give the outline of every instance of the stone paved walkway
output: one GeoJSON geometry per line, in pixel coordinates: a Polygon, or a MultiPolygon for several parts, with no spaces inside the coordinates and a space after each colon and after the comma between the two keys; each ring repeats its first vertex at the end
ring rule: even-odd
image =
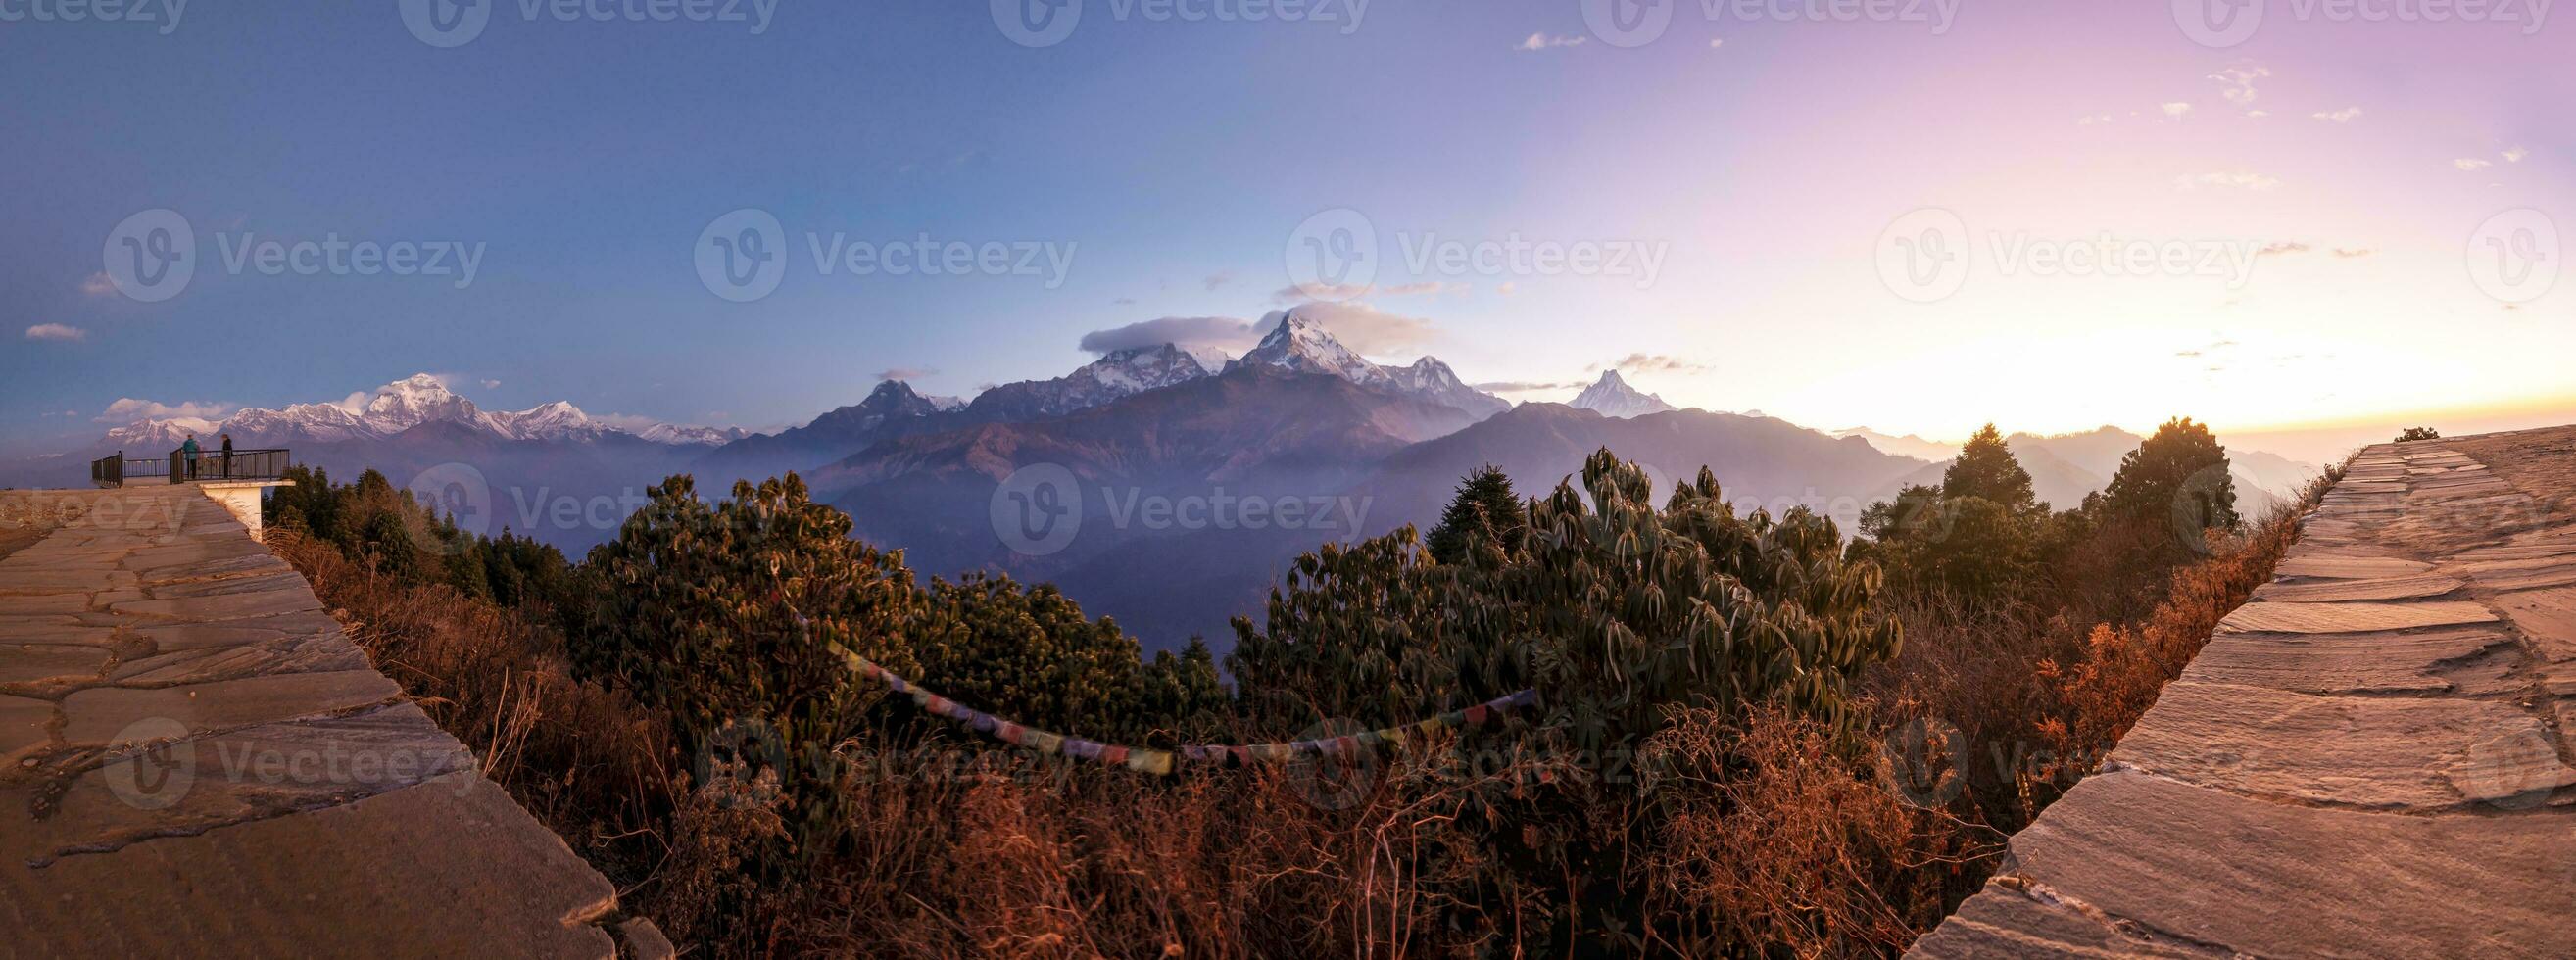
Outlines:
{"type": "Polygon", "coordinates": [[[2370,447],[2325,499],[2272,582],[2222,623],[2206,649],[2121,743],[2106,764],[2014,838],[2004,870],[1909,954],[1925,958],[2125,956],[2576,957],[2576,615],[2576,523],[2441,441],[2370,447]]]}
{"type": "MultiPolygon", "coordinates": [[[[439,729],[347,640],[300,576],[260,545],[218,504],[187,487],[154,486],[112,491],[5,493],[18,509],[70,518],[39,540],[0,557],[0,931],[0,953],[14,956],[279,955],[613,956],[617,900],[611,885],[475,769],[471,752],[439,729]]],[[[629,938],[643,953],[668,952],[644,923],[629,938]]]]}

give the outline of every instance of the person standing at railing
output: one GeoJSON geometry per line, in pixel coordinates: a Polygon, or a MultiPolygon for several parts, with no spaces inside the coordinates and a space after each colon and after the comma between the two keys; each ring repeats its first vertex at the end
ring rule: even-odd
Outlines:
{"type": "Polygon", "coordinates": [[[193,433],[188,433],[180,448],[184,472],[183,479],[194,480],[197,474],[197,464],[200,447],[193,433]]]}
{"type": "Polygon", "coordinates": [[[233,465],[234,447],[232,439],[228,433],[220,434],[221,464],[221,474],[224,479],[231,479],[233,475],[233,465]]]}

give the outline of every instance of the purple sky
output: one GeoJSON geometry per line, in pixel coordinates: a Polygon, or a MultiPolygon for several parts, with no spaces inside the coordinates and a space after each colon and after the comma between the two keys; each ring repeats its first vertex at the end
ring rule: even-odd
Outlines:
{"type": "Polygon", "coordinates": [[[2421,419],[2454,429],[2576,419],[2576,279],[2549,285],[2576,230],[2576,29],[2536,2],[2490,7],[2502,20],[2421,22],[2417,3],[2250,2],[2260,26],[2232,47],[2198,43],[2173,4],[1922,4],[1923,19],[1847,22],[1803,13],[1876,5],[1677,6],[1651,41],[1618,32],[1613,3],[1325,3],[1333,22],[1160,19],[1153,6],[1087,0],[1069,38],[1023,47],[983,3],[779,4],[769,24],[530,20],[511,2],[461,46],[425,43],[390,4],[188,4],[176,24],[0,21],[0,128],[14,181],[0,241],[0,435],[23,447],[94,432],[117,399],[217,408],[329,399],[428,369],[497,408],[565,398],[595,412],[768,428],[855,400],[889,370],[936,394],[1065,372],[1131,324],[1195,317],[1212,338],[1307,295],[1339,296],[1353,344],[1389,361],[1436,352],[1472,381],[1536,386],[1514,399],[1562,399],[1608,364],[1678,403],[1773,413],[1808,425],[1956,436],[1984,421],[2043,432],[2196,415],[2234,433],[2421,419]],[[258,244],[342,240],[479,250],[474,278],[258,267],[258,244]],[[197,243],[196,275],[166,300],[135,300],[108,272],[120,224],[155,208],[176,211],[197,243]],[[723,298],[696,266],[713,222],[750,207],[780,224],[784,274],[746,303],[723,298]],[[1002,252],[963,275],[888,274],[926,240],[932,251],[1002,252]],[[2143,275],[2100,275],[2103,252],[2147,266],[2143,275]]]}

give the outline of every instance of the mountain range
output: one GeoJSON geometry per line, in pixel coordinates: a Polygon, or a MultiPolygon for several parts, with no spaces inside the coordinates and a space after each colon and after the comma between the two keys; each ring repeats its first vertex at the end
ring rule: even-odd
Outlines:
{"type": "MultiPolygon", "coordinates": [[[[1109,351],[1065,376],[993,386],[967,401],[923,395],[899,379],[880,382],[862,400],[774,434],[601,420],[559,401],[520,411],[486,411],[424,374],[339,402],[244,410],[222,419],[159,418],[121,426],[81,455],[49,458],[45,483],[75,483],[82,459],[118,449],[156,454],[193,430],[203,444],[228,431],[239,447],[280,446],[344,479],[372,467],[399,485],[468,486],[461,524],[488,534],[507,527],[577,552],[612,536],[648,486],[673,473],[694,473],[703,495],[721,496],[732,481],[801,473],[815,497],[850,514],[856,535],[898,549],[926,576],[988,569],[1057,584],[1092,613],[1112,616],[1152,648],[1174,648],[1194,634],[1229,646],[1228,617],[1257,614],[1269,588],[1301,552],[1410,525],[1428,529],[1466,473],[1488,464],[1504,470],[1524,495],[1544,495],[1603,446],[1644,466],[1662,491],[1708,466],[1740,510],[1810,508],[1854,531],[1860,510],[1911,483],[1937,483],[1956,446],[1857,428],[1827,434],[1762,414],[1680,409],[1607,371],[1568,404],[1508,402],[1466,384],[1437,357],[1384,366],[1349,348],[1306,311],[1286,310],[1242,357],[1169,343],[1109,351]],[[1079,521],[1066,541],[1032,549],[1033,505],[1079,521]],[[1037,491],[1034,477],[1065,489],[1037,491]]],[[[2063,508],[2102,488],[2140,437],[2108,427],[2083,434],[2010,437],[2041,498],[2063,508]]],[[[2315,469],[2255,451],[2232,450],[2241,509],[2251,514],[2303,482],[2315,469]]]]}

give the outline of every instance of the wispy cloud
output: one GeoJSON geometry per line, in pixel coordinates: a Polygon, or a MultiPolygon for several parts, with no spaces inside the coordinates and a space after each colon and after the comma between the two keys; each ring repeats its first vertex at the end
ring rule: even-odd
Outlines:
{"type": "Polygon", "coordinates": [[[1376,296],[1405,296],[1453,292],[1464,293],[1470,288],[1465,284],[1451,284],[1434,281],[1425,281],[1384,286],[1372,285],[1332,285],[1320,284],[1294,285],[1274,291],[1272,297],[1278,303],[1295,304],[1313,301],[1344,301],[1376,296]]]}
{"type": "Polygon", "coordinates": [[[1696,374],[1710,371],[1710,367],[1699,362],[1671,355],[1633,353],[1615,362],[1591,367],[1595,371],[1614,369],[1637,373],[1657,373],[1696,374]]]}
{"type": "Polygon", "coordinates": [[[1204,289],[1210,292],[1215,291],[1235,281],[1235,275],[1229,271],[1222,271],[1207,276],[1203,281],[1204,289]]]}
{"type": "Polygon", "coordinates": [[[109,405],[96,420],[100,422],[128,422],[143,419],[183,418],[217,419],[237,408],[234,404],[202,401],[185,401],[173,404],[134,398],[120,398],[109,405]]]}
{"type": "Polygon", "coordinates": [[[2372,248],[2348,248],[2338,247],[2331,251],[2332,255],[2338,258],[2351,259],[2372,256],[2376,251],[2372,248]]]}
{"type": "Polygon", "coordinates": [[[79,341],[86,339],[87,333],[83,328],[57,323],[47,323],[30,326],[25,331],[26,339],[40,341],[79,341]]]}
{"type": "Polygon", "coordinates": [[[2221,84],[2221,94],[2224,99],[2240,108],[2249,107],[2256,99],[2255,81],[2270,77],[2272,72],[2263,66],[2241,61],[2206,77],[2221,84]]]}
{"type": "MultiPolygon", "coordinates": [[[[1078,347],[1087,352],[1098,353],[1170,343],[1186,348],[1215,348],[1239,355],[1253,347],[1284,318],[1286,311],[1272,311],[1257,320],[1218,316],[1166,317],[1085,333],[1078,347]]],[[[1294,307],[1298,314],[1318,323],[1335,338],[1358,353],[1381,356],[1400,354],[1421,347],[1436,338],[1438,331],[1428,320],[1391,313],[1361,302],[1309,302],[1294,307]]]]}
{"type": "Polygon", "coordinates": [[[2194,106],[2187,102],[2166,102],[2159,105],[2166,118],[2173,119],[2181,119],[2192,112],[2194,106]]]}
{"type": "Polygon", "coordinates": [[[2281,183],[2277,178],[2251,171],[2223,171],[2194,175],[2176,176],[2175,182],[2178,189],[2189,190],[2204,187],[2243,189],[2260,192],[2272,190],[2281,183]]]}
{"type": "Polygon", "coordinates": [[[898,366],[878,372],[876,378],[880,380],[909,381],[926,378],[937,374],[939,372],[936,368],[898,366]]]}
{"type": "Polygon", "coordinates": [[[1577,36],[1551,35],[1543,33],[1533,33],[1514,49],[1525,52],[1543,51],[1550,49],[1573,47],[1583,45],[1587,38],[1577,36]]]}
{"type": "Polygon", "coordinates": [[[2529,150],[2518,146],[2503,151],[2502,156],[2508,163],[2519,163],[2529,155],[2529,150]]]}
{"type": "Polygon", "coordinates": [[[2465,172],[2474,172],[2492,166],[2492,162],[2481,158],[2458,158],[2453,161],[2453,165],[2459,170],[2465,172]]]}
{"type": "Polygon", "coordinates": [[[2255,252],[2257,256],[2273,256],[2308,252],[2313,248],[2307,243],[2290,241],[2266,243],[2255,252]]]}
{"type": "Polygon", "coordinates": [[[2349,122],[2361,116],[2363,112],[2358,106],[2348,106],[2337,110],[2316,112],[2311,115],[2314,119],[2341,124],[2349,122]]]}
{"type": "Polygon", "coordinates": [[[2114,119],[2112,115],[2108,113],[2083,116],[2077,121],[2079,126],[2092,126],[2112,123],[2114,119]]]}
{"type": "Polygon", "coordinates": [[[1581,388],[1588,385],[1582,381],[1549,382],[1543,381],[1502,381],[1472,384],[1474,389],[1492,393],[1522,393],[1552,391],[1581,388]]]}
{"type": "Polygon", "coordinates": [[[117,288],[111,278],[104,272],[96,272],[85,278],[80,289],[83,294],[93,296],[105,296],[114,294],[117,288]]]}

